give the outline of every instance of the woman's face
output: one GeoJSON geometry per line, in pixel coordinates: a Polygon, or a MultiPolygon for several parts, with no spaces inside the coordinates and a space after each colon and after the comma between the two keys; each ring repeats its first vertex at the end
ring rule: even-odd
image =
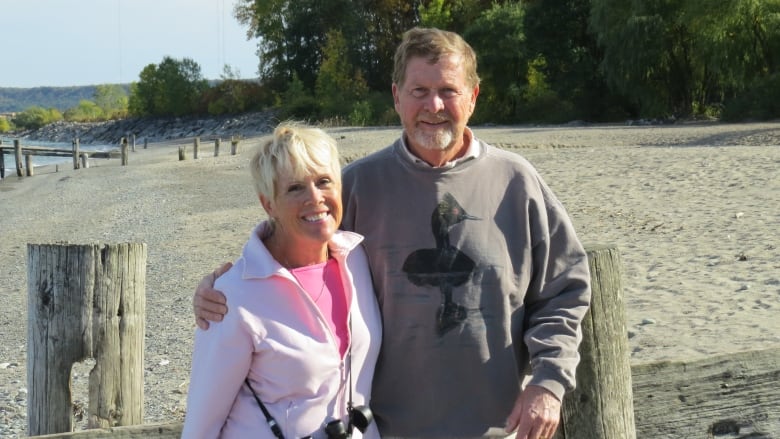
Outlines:
{"type": "Polygon", "coordinates": [[[319,169],[318,171],[307,175],[302,178],[296,178],[288,172],[280,173],[276,181],[276,193],[273,201],[268,201],[261,197],[261,201],[269,216],[274,219],[276,223],[275,234],[280,234],[287,244],[296,246],[307,245],[321,245],[328,242],[339,227],[342,217],[341,187],[330,169],[319,169]]]}

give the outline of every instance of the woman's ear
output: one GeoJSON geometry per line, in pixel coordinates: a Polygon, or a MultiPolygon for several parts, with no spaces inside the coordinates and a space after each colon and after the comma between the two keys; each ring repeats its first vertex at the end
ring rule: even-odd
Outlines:
{"type": "Polygon", "coordinates": [[[269,200],[264,196],[260,194],[259,193],[258,197],[262,206],[269,217],[272,217],[273,207],[271,200],[269,200]]]}

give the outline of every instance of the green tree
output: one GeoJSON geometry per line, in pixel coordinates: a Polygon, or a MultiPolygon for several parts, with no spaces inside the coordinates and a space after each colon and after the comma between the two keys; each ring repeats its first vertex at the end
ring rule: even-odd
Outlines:
{"type": "Polygon", "coordinates": [[[486,11],[465,30],[464,37],[478,54],[478,69],[481,79],[479,103],[475,117],[476,121],[510,122],[516,120],[521,106],[521,91],[527,86],[528,57],[525,51],[525,34],[523,28],[523,7],[518,3],[509,3],[502,5],[497,3],[490,9],[486,11]]]}
{"type": "Polygon", "coordinates": [[[8,119],[4,117],[0,117],[0,133],[6,133],[12,130],[13,129],[13,125],[11,123],[8,119]]]}
{"type": "Polygon", "coordinates": [[[129,111],[133,114],[139,116],[179,116],[195,113],[203,92],[209,88],[206,80],[202,78],[199,65],[194,61],[188,58],[178,60],[166,56],[159,65],[149,64],[142,71],[139,76],[139,81],[131,85],[131,94],[129,100],[129,111]]]}
{"type": "Polygon", "coordinates": [[[126,116],[128,109],[128,97],[123,86],[116,84],[106,84],[102,85],[97,85],[94,95],[94,102],[102,111],[107,118],[120,118],[126,116]]]}
{"type": "Polygon", "coordinates": [[[603,54],[599,47],[593,34],[589,29],[591,0],[569,0],[549,1],[535,0],[524,2],[524,31],[527,38],[526,49],[530,58],[534,59],[535,74],[547,84],[548,97],[558,101],[557,108],[548,108],[546,113],[559,113],[558,116],[595,121],[604,121],[627,117],[631,109],[626,106],[624,100],[610,90],[599,67],[603,58],[603,54]],[[571,113],[567,115],[561,114],[564,107],[571,108],[571,113]]]}
{"type": "Polygon", "coordinates": [[[87,100],[81,100],[78,106],[69,109],[65,111],[64,116],[65,120],[80,122],[91,122],[105,119],[105,112],[94,102],[87,100]]]}
{"type": "Polygon", "coordinates": [[[315,95],[321,106],[321,116],[328,118],[333,117],[346,117],[351,113],[355,104],[364,99],[368,93],[368,87],[359,70],[349,63],[346,55],[347,47],[344,37],[340,31],[330,31],[327,36],[327,43],[323,50],[323,60],[316,80],[315,95]]]}

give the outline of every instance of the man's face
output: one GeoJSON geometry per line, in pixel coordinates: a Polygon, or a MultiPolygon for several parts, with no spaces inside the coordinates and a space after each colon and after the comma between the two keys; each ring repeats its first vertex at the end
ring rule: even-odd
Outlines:
{"type": "Polygon", "coordinates": [[[451,54],[441,57],[437,63],[431,64],[423,57],[412,57],[407,64],[404,84],[393,84],[393,92],[395,108],[400,117],[411,151],[422,157],[428,152],[451,152],[450,160],[458,153],[463,145],[463,134],[468,121],[473,112],[479,90],[478,86],[468,86],[460,55],[451,54]]]}

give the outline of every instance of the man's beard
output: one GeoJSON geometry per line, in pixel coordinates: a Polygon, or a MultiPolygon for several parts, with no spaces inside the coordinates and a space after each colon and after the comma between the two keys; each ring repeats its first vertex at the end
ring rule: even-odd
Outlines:
{"type": "Polygon", "coordinates": [[[416,129],[413,133],[413,142],[425,149],[432,150],[439,150],[441,151],[449,149],[453,143],[454,138],[454,134],[450,126],[446,127],[448,128],[436,130],[435,132],[431,133],[424,132],[416,129]]]}

